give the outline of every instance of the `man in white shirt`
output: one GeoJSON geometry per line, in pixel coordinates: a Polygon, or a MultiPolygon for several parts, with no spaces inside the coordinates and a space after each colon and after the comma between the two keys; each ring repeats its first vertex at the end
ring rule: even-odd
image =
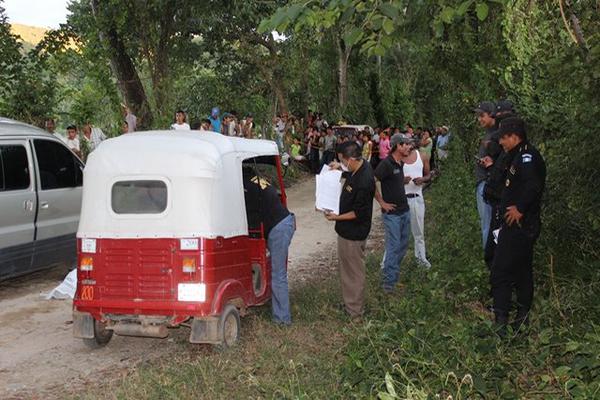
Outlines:
{"type": "Polygon", "coordinates": [[[283,121],[282,117],[278,114],[275,119],[274,122],[274,128],[276,135],[276,142],[281,152],[283,149],[284,144],[285,126],[285,121],[283,121]]]}
{"type": "Polygon", "coordinates": [[[82,156],[80,148],[80,144],[78,136],[77,128],[75,125],[71,125],[67,127],[67,136],[66,143],[69,149],[73,151],[77,156],[81,158],[82,156]]]}
{"type": "Polygon", "coordinates": [[[410,211],[410,219],[411,231],[414,241],[414,250],[417,263],[427,268],[432,267],[426,257],[426,253],[424,235],[424,223],[425,205],[422,188],[424,183],[429,181],[431,177],[430,172],[429,160],[421,158],[420,153],[413,147],[409,154],[403,158],[403,169],[405,184],[404,188],[410,211]]]}
{"type": "Polygon", "coordinates": [[[100,128],[94,127],[89,123],[88,123],[83,126],[83,135],[82,139],[86,144],[88,149],[88,153],[90,153],[97,148],[102,141],[107,139],[106,135],[103,132],[100,128]]]}
{"type": "Polygon", "coordinates": [[[190,130],[190,126],[186,122],[186,115],[184,111],[180,110],[178,110],[175,117],[176,121],[171,125],[171,129],[174,130],[190,130]]]}
{"type": "Polygon", "coordinates": [[[127,133],[131,133],[136,131],[137,129],[137,118],[130,110],[125,104],[121,104],[121,106],[123,110],[124,119],[127,123],[127,129],[128,129],[127,133]]]}

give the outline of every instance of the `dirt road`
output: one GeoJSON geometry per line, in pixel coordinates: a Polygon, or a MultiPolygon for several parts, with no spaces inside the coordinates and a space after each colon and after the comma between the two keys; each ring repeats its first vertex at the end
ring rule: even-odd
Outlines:
{"type": "MultiPolygon", "coordinates": [[[[178,348],[186,337],[183,328],[166,340],[115,336],[105,349],[91,351],[81,341],[72,337],[71,300],[45,300],[43,296],[54,288],[68,272],[64,267],[55,269],[17,280],[0,284],[0,399],[38,399],[61,398],[67,393],[75,391],[87,383],[118,376],[142,362],[156,358],[178,348]]],[[[289,277],[291,286],[297,285],[319,271],[318,267],[330,265],[335,253],[335,235],[332,224],[324,219],[322,215],[314,211],[314,179],[309,179],[288,190],[289,209],[296,214],[297,228],[290,251],[289,277]]]]}

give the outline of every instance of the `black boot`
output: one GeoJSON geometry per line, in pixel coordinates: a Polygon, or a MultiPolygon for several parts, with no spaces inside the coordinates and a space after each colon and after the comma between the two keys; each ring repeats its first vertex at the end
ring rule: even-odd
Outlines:
{"type": "Polygon", "coordinates": [[[508,316],[504,314],[495,314],[495,325],[494,329],[496,334],[501,338],[505,338],[507,334],[508,318],[508,316]]]}
{"type": "Polygon", "coordinates": [[[514,333],[523,333],[527,331],[529,324],[529,309],[526,309],[519,307],[517,311],[516,319],[511,323],[514,333]]]}

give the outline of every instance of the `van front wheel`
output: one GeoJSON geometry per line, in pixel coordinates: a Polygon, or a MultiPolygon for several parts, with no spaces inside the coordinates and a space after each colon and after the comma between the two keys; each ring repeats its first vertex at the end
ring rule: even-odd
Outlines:
{"type": "Polygon", "coordinates": [[[97,349],[105,346],[111,339],[113,335],[113,331],[106,329],[106,325],[102,322],[94,319],[94,338],[83,339],[84,344],[89,348],[93,349],[97,349]]]}
{"type": "Polygon", "coordinates": [[[241,326],[238,308],[232,304],[227,304],[224,308],[219,320],[219,336],[221,340],[219,347],[224,350],[235,345],[238,341],[240,337],[240,330],[241,326]]]}

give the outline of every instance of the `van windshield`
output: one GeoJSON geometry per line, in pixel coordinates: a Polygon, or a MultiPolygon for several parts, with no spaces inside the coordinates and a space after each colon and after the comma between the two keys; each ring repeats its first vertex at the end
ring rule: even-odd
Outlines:
{"type": "Polygon", "coordinates": [[[120,181],[115,183],[112,188],[111,195],[111,205],[114,212],[118,214],[159,214],[166,210],[168,193],[165,182],[157,180],[139,180],[137,181],[120,181]]]}

